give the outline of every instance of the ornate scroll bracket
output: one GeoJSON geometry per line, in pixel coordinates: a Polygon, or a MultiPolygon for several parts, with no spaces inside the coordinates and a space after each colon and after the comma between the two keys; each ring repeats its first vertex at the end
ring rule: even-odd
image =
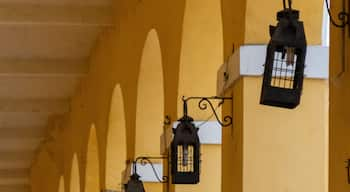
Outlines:
{"type": "Polygon", "coordinates": [[[154,163],[153,164],[152,160],[157,160],[168,159],[168,157],[167,156],[153,157],[149,157],[143,156],[141,157],[137,157],[133,162],[133,172],[136,173],[137,173],[137,163],[140,163],[141,166],[145,166],[150,165],[155,176],[157,180],[161,183],[168,183],[169,179],[169,177],[167,176],[163,176],[161,179],[157,172],[155,168],[154,163]]]}
{"type": "MultiPolygon", "coordinates": [[[[326,7],[327,9],[331,24],[336,27],[338,28],[342,28],[343,30],[343,34],[342,47],[342,71],[335,77],[339,78],[342,77],[345,72],[346,74],[347,68],[346,64],[347,62],[346,56],[347,54],[347,48],[345,39],[346,37],[346,29],[345,31],[346,26],[350,26],[350,13],[346,11],[345,7],[346,5],[346,0],[343,0],[342,7],[343,5],[343,9],[338,14],[338,19],[340,22],[341,23],[337,23],[332,16],[331,9],[330,10],[329,0],[325,0],[326,7]]],[[[348,11],[350,11],[350,0],[347,0],[348,11]]],[[[348,29],[348,36],[350,39],[350,29],[348,29]]]]}
{"type": "MultiPolygon", "coordinates": [[[[342,22],[340,24],[336,22],[332,16],[330,8],[329,1],[327,0],[325,0],[326,5],[327,9],[330,19],[331,23],[336,27],[340,28],[344,28],[348,25],[350,25],[350,14],[343,9],[343,11],[339,12],[338,15],[338,20],[342,22]]],[[[342,4],[345,5],[345,2],[342,4]]],[[[348,6],[350,6],[349,4],[348,6]]],[[[349,3],[350,5],[350,2],[349,3]]]]}
{"type": "Polygon", "coordinates": [[[182,99],[184,103],[185,108],[185,115],[187,112],[187,102],[191,100],[199,100],[198,105],[199,109],[203,111],[208,110],[208,106],[212,111],[217,121],[221,126],[226,127],[232,125],[233,121],[233,120],[232,116],[225,116],[223,119],[223,121],[221,121],[212,102],[212,100],[216,100],[220,101],[218,105],[219,106],[224,105],[222,104],[226,101],[224,100],[231,100],[232,102],[233,98],[231,97],[221,97],[216,96],[212,97],[183,97],[182,99]]]}

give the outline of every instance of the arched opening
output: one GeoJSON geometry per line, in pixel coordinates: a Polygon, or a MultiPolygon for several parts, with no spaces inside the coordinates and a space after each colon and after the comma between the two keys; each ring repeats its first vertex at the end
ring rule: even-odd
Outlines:
{"type": "MultiPolygon", "coordinates": [[[[183,116],[183,104],[181,98],[183,96],[212,96],[216,94],[217,71],[224,62],[223,43],[223,34],[222,17],[221,0],[190,0],[186,2],[183,27],[179,77],[178,98],[178,117],[183,116]]],[[[221,145],[202,145],[201,150],[201,172],[200,183],[197,185],[175,185],[175,191],[221,191],[221,145]],[[211,183],[211,185],[202,185],[202,183],[211,183]]],[[[210,119],[212,114],[211,110],[205,111],[198,110],[198,101],[192,101],[188,103],[188,113],[196,121],[204,121],[210,119]]]]}
{"type": "Polygon", "coordinates": [[[56,191],[61,192],[65,192],[64,178],[65,177],[61,176],[59,182],[58,190],[56,191]]]}
{"type": "Polygon", "coordinates": [[[114,87],[111,103],[111,107],[109,117],[109,127],[107,136],[106,169],[106,189],[114,191],[122,191],[122,183],[123,177],[122,173],[126,167],[125,163],[127,159],[126,133],[125,124],[124,103],[122,91],[119,84],[114,87]]]}
{"type": "Polygon", "coordinates": [[[162,125],[164,113],[164,101],[163,78],[161,51],[158,36],[156,30],[152,29],[148,34],[143,50],[141,61],[138,83],[137,102],[136,131],[136,138],[135,152],[136,156],[145,155],[159,155],[160,151],[160,137],[162,133],[162,125]]]}
{"type": "MultiPolygon", "coordinates": [[[[162,126],[164,115],[164,98],[163,75],[161,50],[157,31],[153,29],[148,34],[144,46],[141,61],[138,81],[137,104],[135,146],[135,156],[159,156],[160,152],[160,138],[163,131],[162,126]]],[[[153,192],[162,191],[162,185],[158,183],[145,183],[145,189],[153,192]]]]}
{"type": "Polygon", "coordinates": [[[76,154],[74,154],[72,162],[71,172],[70,185],[70,192],[80,192],[80,177],[79,168],[78,159],[76,154]]]}
{"type": "MultiPolygon", "coordinates": [[[[182,43],[180,63],[179,84],[178,112],[178,116],[181,117],[183,112],[181,97],[184,96],[211,96],[216,94],[216,87],[217,71],[224,61],[223,57],[223,35],[221,11],[221,0],[192,0],[190,1],[186,1],[186,5],[184,18],[183,29],[182,43]]],[[[189,103],[189,113],[194,119],[203,120],[208,117],[208,113],[197,110],[197,103],[191,102],[189,103]]]]}
{"type": "Polygon", "coordinates": [[[99,163],[98,142],[97,140],[96,129],[94,125],[91,125],[89,138],[88,142],[87,155],[85,185],[85,192],[93,192],[100,191],[100,180],[99,163]]]}

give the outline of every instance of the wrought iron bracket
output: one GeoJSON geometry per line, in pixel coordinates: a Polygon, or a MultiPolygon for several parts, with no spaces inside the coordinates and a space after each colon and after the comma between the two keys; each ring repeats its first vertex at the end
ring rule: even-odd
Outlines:
{"type": "Polygon", "coordinates": [[[198,105],[199,109],[205,111],[203,110],[208,110],[208,106],[212,111],[217,121],[221,126],[226,127],[232,125],[233,121],[233,117],[228,115],[223,118],[223,121],[221,121],[212,102],[212,100],[216,100],[220,101],[218,105],[219,106],[224,105],[222,104],[226,101],[224,100],[231,100],[232,102],[233,98],[231,97],[220,97],[216,96],[210,97],[185,97],[185,95],[182,99],[184,103],[184,110],[185,116],[187,113],[187,102],[191,100],[199,100],[198,105]]]}
{"type": "Polygon", "coordinates": [[[136,173],[137,173],[137,163],[139,163],[143,166],[150,165],[155,176],[157,180],[161,183],[168,183],[169,179],[169,176],[163,176],[161,179],[157,172],[154,166],[154,164],[152,160],[157,160],[168,159],[168,157],[166,156],[153,157],[147,156],[140,156],[142,157],[137,157],[133,162],[133,172],[136,173]]]}
{"type": "MultiPolygon", "coordinates": [[[[330,22],[336,27],[341,28],[345,28],[348,24],[350,27],[350,13],[348,12],[346,12],[345,8],[340,12],[338,14],[338,19],[341,23],[340,24],[336,22],[332,16],[330,7],[329,2],[328,0],[325,0],[327,10],[330,18],[330,22]]],[[[348,6],[350,9],[350,0],[348,0],[348,6]]],[[[343,1],[343,6],[345,6],[345,1],[343,1]]]]}

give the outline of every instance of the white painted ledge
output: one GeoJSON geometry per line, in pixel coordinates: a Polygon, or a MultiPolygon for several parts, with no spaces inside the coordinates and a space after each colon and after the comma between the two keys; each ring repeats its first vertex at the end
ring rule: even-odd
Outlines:
{"type": "MultiPolygon", "coordinates": [[[[202,122],[204,121],[194,121],[194,123],[199,129],[198,136],[199,134],[200,141],[202,145],[221,145],[222,143],[222,128],[218,122],[214,121],[202,122]]],[[[173,136],[172,129],[167,129],[167,131],[162,134],[160,138],[161,142],[160,153],[162,154],[166,154],[168,148],[170,147],[173,136]]],[[[172,124],[172,128],[176,128],[179,123],[178,121],[177,121],[172,124]]]]}
{"type": "MultiPolygon", "coordinates": [[[[157,183],[159,182],[153,170],[151,165],[149,164],[147,164],[144,166],[139,163],[136,164],[137,168],[137,174],[140,175],[140,180],[146,183],[157,183]]],[[[163,165],[160,163],[153,163],[154,169],[155,167],[156,172],[160,179],[162,179],[163,175],[163,165]]],[[[133,171],[134,170],[131,170],[131,174],[133,171]]],[[[132,167],[131,169],[133,169],[132,167]]]]}
{"type": "MultiPolygon", "coordinates": [[[[262,76],[264,71],[264,65],[266,54],[266,45],[247,45],[245,46],[241,46],[239,50],[234,53],[228,60],[225,64],[222,65],[218,72],[217,87],[217,95],[223,95],[224,91],[232,85],[239,77],[244,76],[262,76]],[[225,80],[225,73],[228,75],[225,80]]],[[[329,75],[329,47],[317,46],[307,46],[307,54],[305,64],[305,77],[312,79],[328,79],[329,75]]]]}
{"type": "MultiPolygon", "coordinates": [[[[199,130],[198,134],[200,139],[201,144],[205,144],[209,145],[212,144],[217,145],[221,145],[222,143],[222,128],[218,122],[214,121],[202,122],[204,121],[194,121],[194,123],[198,128],[199,126],[199,130]]],[[[179,123],[180,122],[174,122],[173,124],[173,128],[176,128],[179,123]]]]}

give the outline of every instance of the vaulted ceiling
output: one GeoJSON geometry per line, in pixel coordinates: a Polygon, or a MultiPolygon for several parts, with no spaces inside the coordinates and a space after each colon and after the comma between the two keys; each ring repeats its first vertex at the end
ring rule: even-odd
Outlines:
{"type": "Polygon", "coordinates": [[[0,192],[29,192],[29,169],[36,149],[45,136],[49,117],[53,115],[60,115],[69,112],[69,101],[79,80],[88,72],[87,60],[100,32],[106,28],[113,26],[111,0],[0,0],[0,192]]]}

